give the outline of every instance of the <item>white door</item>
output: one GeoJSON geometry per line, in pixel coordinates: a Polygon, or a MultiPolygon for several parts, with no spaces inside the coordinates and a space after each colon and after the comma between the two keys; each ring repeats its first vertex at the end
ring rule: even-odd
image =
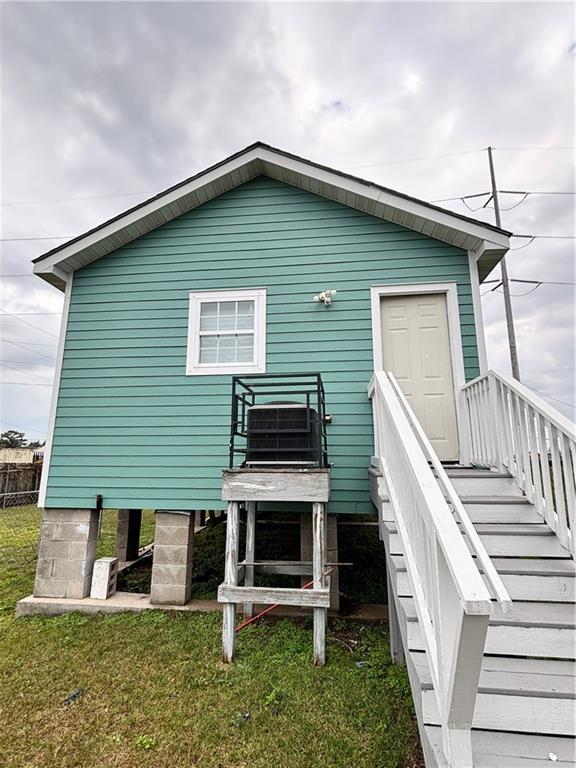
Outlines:
{"type": "Polygon", "coordinates": [[[381,297],[381,327],[384,371],[392,371],[432,444],[441,461],[458,461],[459,455],[457,425],[446,298],[445,293],[381,297]]]}

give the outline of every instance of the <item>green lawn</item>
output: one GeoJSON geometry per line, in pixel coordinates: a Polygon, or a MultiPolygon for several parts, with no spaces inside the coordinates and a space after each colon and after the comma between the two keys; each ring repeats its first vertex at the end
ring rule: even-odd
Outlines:
{"type": "MultiPolygon", "coordinates": [[[[134,768],[142,766],[157,768],[265,768],[410,768],[422,765],[405,668],[390,665],[387,636],[382,629],[341,622],[331,622],[328,640],[328,665],[320,670],[311,666],[312,625],[307,621],[263,621],[240,632],[236,664],[227,667],[220,662],[220,616],[216,614],[171,615],[161,612],[89,618],[78,614],[54,619],[14,619],[15,600],[31,592],[39,517],[35,507],[0,511],[0,767],[7,768],[39,766],[65,768],[134,768]],[[64,703],[67,696],[80,688],[84,692],[71,704],[64,703]]],[[[104,519],[102,548],[106,549],[113,518],[104,519]]]]}

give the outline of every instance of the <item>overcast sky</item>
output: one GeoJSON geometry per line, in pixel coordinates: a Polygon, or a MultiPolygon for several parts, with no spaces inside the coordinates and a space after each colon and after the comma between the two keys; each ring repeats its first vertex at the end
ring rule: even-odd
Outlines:
{"type": "MultiPolygon", "coordinates": [[[[32,438],[45,438],[62,294],[31,274],[30,260],[63,240],[11,240],[76,235],[129,206],[259,140],[429,201],[483,192],[490,188],[485,146],[493,145],[500,189],[548,192],[574,191],[573,134],[573,77],[574,31],[571,4],[535,3],[230,4],[216,3],[2,3],[2,292],[2,429],[19,428],[32,438]]],[[[526,296],[531,284],[513,283],[521,375],[526,385],[574,406],[574,285],[545,285],[526,296]]],[[[505,195],[502,200],[504,226],[518,234],[574,235],[574,195],[554,195],[522,197],[505,195]]],[[[574,283],[574,239],[538,239],[520,250],[529,240],[515,239],[508,262],[511,278],[574,283]]],[[[502,294],[482,287],[490,367],[509,372],[502,294]]],[[[573,407],[551,400],[564,414],[574,417],[573,407]]],[[[469,214],[458,199],[442,205],[469,214]]],[[[490,206],[473,215],[493,221],[490,206]]],[[[468,200],[470,207],[482,205],[486,198],[468,200]]]]}

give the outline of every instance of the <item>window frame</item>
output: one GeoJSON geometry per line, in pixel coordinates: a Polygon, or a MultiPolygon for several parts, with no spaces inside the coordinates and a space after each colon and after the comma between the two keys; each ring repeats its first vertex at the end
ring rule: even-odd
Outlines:
{"type": "MultiPolygon", "coordinates": [[[[194,291],[189,293],[189,312],[187,346],[186,375],[223,375],[230,374],[237,375],[255,373],[266,373],[266,289],[230,289],[221,291],[194,291]],[[254,301],[254,362],[201,364],[199,360],[200,350],[200,311],[202,303],[221,302],[227,301],[254,301]]],[[[234,331],[228,332],[224,331],[221,335],[235,335],[234,331]]]]}

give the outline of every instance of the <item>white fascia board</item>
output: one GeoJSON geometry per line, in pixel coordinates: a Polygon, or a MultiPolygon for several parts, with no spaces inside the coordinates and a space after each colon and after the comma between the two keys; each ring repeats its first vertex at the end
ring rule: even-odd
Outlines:
{"type": "Polygon", "coordinates": [[[92,247],[108,237],[112,236],[145,217],[163,208],[168,207],[181,198],[213,183],[224,176],[239,168],[258,160],[259,149],[255,148],[247,153],[212,171],[172,191],[126,215],[73,243],[54,254],[49,258],[34,265],[34,273],[42,275],[49,271],[53,267],[82,250],[92,247]]]}
{"type": "Polygon", "coordinates": [[[328,170],[311,166],[304,162],[291,158],[280,156],[262,147],[259,151],[262,160],[270,164],[314,179],[319,182],[338,187],[358,196],[395,208],[409,214],[427,219],[440,226],[445,226],[477,238],[481,241],[501,249],[509,249],[509,237],[481,224],[463,220],[446,212],[431,208],[427,204],[401,197],[371,185],[370,182],[363,182],[341,176],[328,170]]]}
{"type": "MultiPolygon", "coordinates": [[[[126,228],[137,223],[147,216],[166,208],[186,196],[206,188],[239,169],[254,164],[254,175],[262,172],[261,163],[266,163],[283,171],[300,175],[345,191],[362,198],[402,212],[408,215],[423,218],[436,224],[478,239],[477,252],[491,251],[504,252],[509,249],[509,237],[476,223],[461,219],[448,212],[438,210],[418,201],[402,197],[374,186],[370,183],[345,177],[327,169],[319,168],[297,159],[284,156],[264,147],[255,147],[247,152],[171,191],[87,235],[63,248],[48,258],[34,265],[34,273],[43,276],[51,273],[51,269],[59,264],[67,273],[75,270],[70,264],[66,270],[67,260],[122,232],[126,228]]],[[[98,256],[94,255],[89,261],[97,260],[98,256]]],[[[116,248],[118,244],[111,246],[110,251],[116,248]]],[[[213,194],[208,199],[217,196],[213,194]]]]}

